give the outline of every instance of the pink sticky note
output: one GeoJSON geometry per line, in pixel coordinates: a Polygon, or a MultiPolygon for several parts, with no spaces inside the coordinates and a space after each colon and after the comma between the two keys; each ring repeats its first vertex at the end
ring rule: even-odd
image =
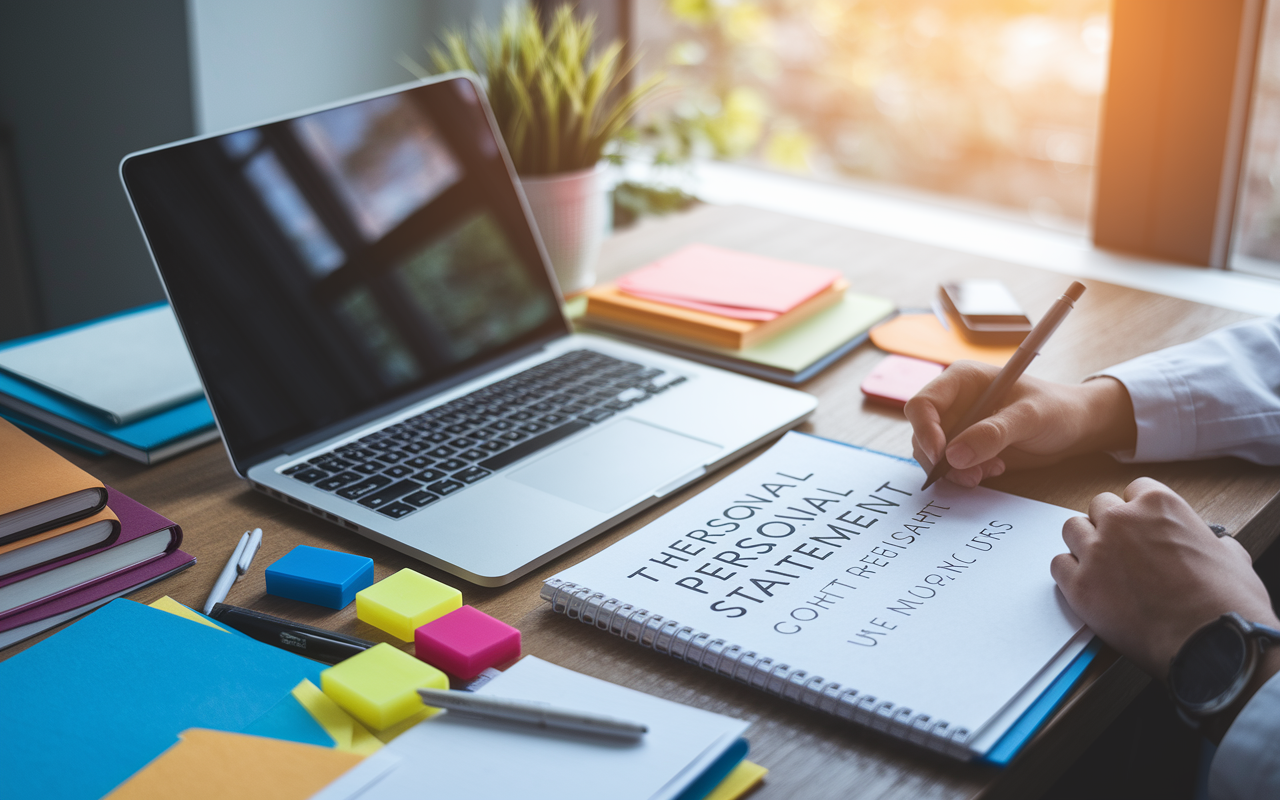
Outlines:
{"type": "Polygon", "coordinates": [[[769,321],[777,318],[782,315],[775,311],[745,308],[707,303],[666,295],[629,289],[624,289],[626,294],[646,299],[738,319],[742,319],[754,321],[769,321]]]}
{"type": "Polygon", "coordinates": [[[742,319],[768,320],[786,313],[825,289],[842,276],[838,270],[785,261],[696,243],[626,275],[618,281],[619,288],[625,292],[650,299],[742,319]]]}
{"type": "Polygon", "coordinates": [[[516,659],[520,654],[520,631],[470,606],[463,606],[420,627],[415,632],[415,655],[421,660],[464,680],[474,678],[487,668],[516,659]]]}
{"type": "Polygon", "coordinates": [[[944,365],[899,355],[887,355],[871,372],[861,385],[861,391],[870,399],[899,407],[903,407],[922,388],[944,371],[944,365]]]}

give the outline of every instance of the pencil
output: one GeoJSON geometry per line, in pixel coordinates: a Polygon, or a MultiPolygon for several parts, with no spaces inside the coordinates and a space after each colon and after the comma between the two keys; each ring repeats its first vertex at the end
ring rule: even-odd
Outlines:
{"type": "MultiPolygon", "coordinates": [[[[1087,287],[1076,280],[1032,329],[1014,354],[983,393],[964,416],[946,432],[946,440],[948,444],[958,435],[977,422],[991,415],[1002,403],[1010,390],[1074,306],[1087,287]]],[[[921,490],[927,489],[952,468],[947,459],[944,447],[941,457],[929,473],[921,490]]]]}

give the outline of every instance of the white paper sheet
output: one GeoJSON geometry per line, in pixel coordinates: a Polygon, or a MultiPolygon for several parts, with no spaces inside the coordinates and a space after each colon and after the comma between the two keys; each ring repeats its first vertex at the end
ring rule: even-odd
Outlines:
{"type": "Polygon", "coordinates": [[[613,800],[667,800],[673,798],[743,734],[749,723],[647,695],[527,656],[477,692],[597,713],[647,724],[650,730],[637,744],[535,731],[515,726],[449,719],[448,711],[418,724],[315,796],[312,800],[374,800],[413,797],[466,798],[470,800],[560,800],[564,798],[609,798],[613,800]],[[400,760],[388,769],[392,757],[400,760]]]}

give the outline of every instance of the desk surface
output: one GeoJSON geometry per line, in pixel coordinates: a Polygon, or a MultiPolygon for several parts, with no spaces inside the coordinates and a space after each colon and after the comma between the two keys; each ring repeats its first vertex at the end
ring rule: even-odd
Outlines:
{"type": "MultiPolygon", "coordinates": [[[[521,580],[501,589],[478,588],[254,491],[234,476],[221,445],[210,445],[149,469],[115,457],[99,459],[66,453],[88,471],[183,525],[185,550],[199,557],[195,567],[131,597],[145,603],[165,594],[199,608],[244,529],[261,525],[267,536],[253,570],[230,591],[232,603],[382,641],[388,637],[355,618],[354,604],[339,613],[266,595],[262,568],[302,542],[373,557],[378,580],[407,565],[461,588],[467,602],[521,629],[526,653],[653,694],[751,720],[752,759],[772,770],[756,798],[807,797],[917,798],[1034,797],[1044,790],[1147,682],[1137,668],[1105,651],[1067,702],[1013,765],[1003,771],[954,762],[759,693],[553,614],[537,596],[542,580],[625,536],[734,470],[736,465],[706,479],[521,580]]],[[[764,211],[726,207],[705,207],[686,214],[643,224],[608,240],[602,259],[601,276],[611,277],[695,241],[843,269],[855,290],[887,296],[904,308],[926,306],[940,280],[991,276],[1005,280],[1033,318],[1039,318],[1070,280],[1048,272],[764,211]]],[[[1129,466],[1091,455],[1049,469],[1010,474],[989,482],[995,488],[1084,511],[1095,493],[1120,490],[1138,475],[1151,475],[1179,491],[1204,518],[1233,530],[1255,556],[1275,537],[1280,516],[1280,472],[1229,459],[1193,464],[1129,466]]],[[[1072,383],[1094,371],[1153,349],[1185,341],[1245,317],[1239,313],[1087,280],[1089,291],[1029,373],[1072,383]]],[[[821,399],[819,409],[801,430],[909,457],[910,429],[901,413],[864,403],[858,385],[883,355],[866,345],[804,387],[821,399]]],[[[35,639],[0,654],[5,658],[33,643],[35,639]]]]}

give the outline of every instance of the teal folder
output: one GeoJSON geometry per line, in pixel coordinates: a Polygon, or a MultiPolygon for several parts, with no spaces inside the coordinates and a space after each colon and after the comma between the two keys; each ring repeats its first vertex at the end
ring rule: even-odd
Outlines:
{"type": "Polygon", "coordinates": [[[5,796],[74,800],[102,797],[176,742],[181,731],[195,727],[268,736],[330,747],[334,742],[291,696],[291,690],[305,678],[319,686],[323,665],[235,634],[220,631],[128,600],[118,599],[37,645],[0,664],[0,685],[5,686],[5,700],[0,706],[0,748],[9,766],[4,777],[5,796]]]}
{"type": "Polygon", "coordinates": [[[745,759],[749,751],[749,742],[744,738],[739,738],[715,761],[682,792],[677,796],[676,800],[703,800],[745,759]]]}

